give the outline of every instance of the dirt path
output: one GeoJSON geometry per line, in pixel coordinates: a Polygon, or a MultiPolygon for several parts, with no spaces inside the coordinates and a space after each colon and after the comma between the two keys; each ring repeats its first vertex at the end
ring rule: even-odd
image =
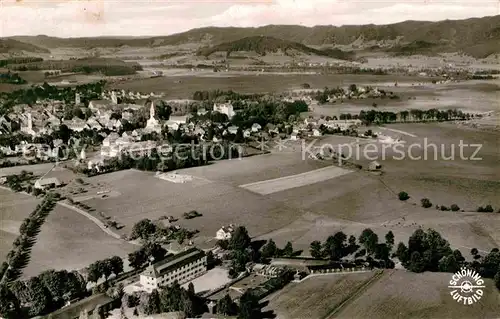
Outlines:
{"type": "Polygon", "coordinates": [[[393,129],[382,127],[377,127],[380,129],[391,131],[397,133],[411,137],[416,138],[417,136],[413,134],[403,131],[395,129],[393,129]]]}
{"type": "Polygon", "coordinates": [[[82,215],[94,223],[106,233],[111,236],[117,239],[122,240],[123,240],[120,235],[114,232],[107,227],[100,220],[88,213],[78,208],[63,202],[58,202],[57,204],[69,209],[82,215]]]}

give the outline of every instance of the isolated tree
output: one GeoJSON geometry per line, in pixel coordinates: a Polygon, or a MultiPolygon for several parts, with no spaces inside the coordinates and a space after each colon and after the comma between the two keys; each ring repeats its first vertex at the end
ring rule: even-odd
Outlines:
{"type": "Polygon", "coordinates": [[[399,200],[404,201],[408,200],[410,198],[407,192],[401,191],[403,192],[398,193],[398,196],[399,200]]]}
{"type": "Polygon", "coordinates": [[[233,250],[243,250],[247,248],[250,245],[251,241],[250,237],[247,230],[244,226],[240,226],[235,229],[233,234],[229,242],[229,248],[233,250]]]}
{"type": "Polygon", "coordinates": [[[456,204],[452,204],[450,207],[451,211],[456,212],[460,210],[460,207],[456,204]]]}
{"type": "Polygon", "coordinates": [[[470,252],[473,257],[475,257],[479,253],[477,248],[472,248],[470,252]]]}
{"type": "Polygon", "coordinates": [[[313,241],[310,245],[310,253],[313,258],[319,259],[323,258],[323,254],[321,242],[317,241],[313,241]]]}
{"type": "Polygon", "coordinates": [[[421,201],[421,205],[423,208],[427,208],[432,207],[433,204],[431,202],[428,198],[422,198],[421,201]]]}
{"type": "Polygon", "coordinates": [[[275,243],[272,239],[269,239],[265,245],[262,248],[261,256],[265,259],[275,257],[277,254],[278,249],[275,243]]]}

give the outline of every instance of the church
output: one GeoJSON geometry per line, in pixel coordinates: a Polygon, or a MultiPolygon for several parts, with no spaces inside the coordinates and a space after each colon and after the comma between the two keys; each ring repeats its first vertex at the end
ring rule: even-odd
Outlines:
{"type": "Polygon", "coordinates": [[[150,115],[150,117],[147,122],[144,132],[149,133],[155,132],[159,134],[161,133],[161,129],[162,129],[160,122],[156,119],[155,114],[155,109],[154,102],[151,102],[150,115]]]}

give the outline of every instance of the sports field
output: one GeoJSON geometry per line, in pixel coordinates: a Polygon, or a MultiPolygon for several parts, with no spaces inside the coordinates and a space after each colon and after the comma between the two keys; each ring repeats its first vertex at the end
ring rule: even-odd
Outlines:
{"type": "Polygon", "coordinates": [[[262,195],[266,195],[282,191],[293,188],[305,186],[321,182],[351,173],[352,171],[335,166],[331,166],[329,167],[323,168],[299,174],[268,180],[248,184],[240,185],[240,187],[262,195]]]}

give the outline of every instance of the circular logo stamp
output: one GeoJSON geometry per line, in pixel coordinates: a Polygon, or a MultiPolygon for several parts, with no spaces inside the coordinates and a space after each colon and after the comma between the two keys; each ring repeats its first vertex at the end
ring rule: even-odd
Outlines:
{"type": "Polygon", "coordinates": [[[462,303],[465,305],[471,305],[480,300],[483,295],[484,281],[478,273],[474,270],[465,268],[460,268],[462,269],[453,274],[448,286],[451,290],[450,294],[458,303],[462,303]]]}

